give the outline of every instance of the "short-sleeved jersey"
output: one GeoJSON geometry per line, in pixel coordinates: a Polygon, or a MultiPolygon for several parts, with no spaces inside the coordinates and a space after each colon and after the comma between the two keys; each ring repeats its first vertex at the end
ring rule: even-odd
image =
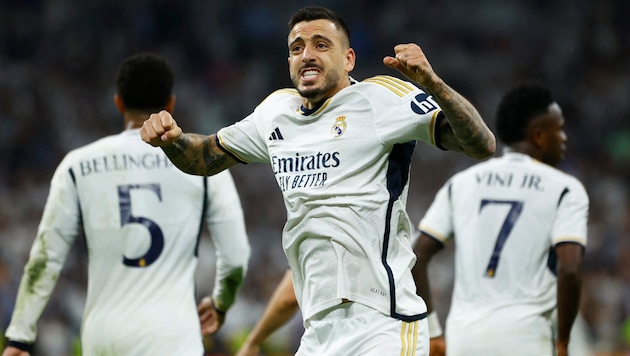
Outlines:
{"type": "MultiPolygon", "coordinates": [[[[583,186],[576,178],[521,153],[509,152],[504,155],[478,164],[453,176],[439,191],[419,226],[422,231],[444,243],[455,239],[455,279],[452,301],[446,325],[447,341],[450,334],[473,329],[477,335],[486,333],[493,340],[501,340],[504,332],[507,339],[514,328],[523,329],[522,324],[535,325],[535,318],[548,317],[556,305],[556,287],[554,246],[561,243],[576,243],[586,246],[589,199],[583,186]]],[[[536,328],[538,332],[550,334],[551,328],[536,328]]],[[[551,347],[551,338],[546,347],[551,347]]]]}
{"type": "Polygon", "coordinates": [[[427,307],[417,295],[410,269],[415,260],[410,241],[413,229],[405,209],[410,163],[416,140],[422,140],[434,146],[434,126],[442,112],[431,96],[410,83],[389,76],[377,76],[346,87],[309,112],[301,107],[302,99],[295,89],[284,89],[272,93],[247,118],[217,132],[217,141],[224,150],[243,162],[269,162],[283,195],[287,211],[287,220],[283,232],[283,246],[292,272],[296,295],[305,319],[346,299],[369,306],[385,314],[401,319],[421,318],[427,307]]]}
{"type": "Polygon", "coordinates": [[[172,165],[161,149],[152,147],[142,141],[138,130],[127,130],[118,135],[107,137],[69,153],[58,166],[51,182],[50,192],[20,287],[14,313],[6,334],[12,340],[31,342],[36,339],[36,324],[49,298],[68,252],[83,227],[88,253],[88,290],[82,325],[82,350],[85,355],[200,355],[204,352],[195,298],[194,275],[197,264],[197,248],[202,226],[207,225],[217,251],[217,276],[213,292],[218,304],[225,308],[230,306],[244,277],[250,252],[239,198],[229,171],[207,178],[185,174],[172,165]]]}

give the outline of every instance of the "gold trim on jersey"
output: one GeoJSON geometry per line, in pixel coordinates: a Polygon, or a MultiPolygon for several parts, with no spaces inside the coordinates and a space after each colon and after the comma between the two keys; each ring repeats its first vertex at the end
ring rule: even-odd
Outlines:
{"type": "Polygon", "coordinates": [[[222,147],[243,162],[249,162],[249,160],[245,159],[241,156],[228,147],[230,146],[225,144],[222,138],[222,135],[219,131],[216,135],[222,147]]]}
{"type": "Polygon", "coordinates": [[[402,346],[400,356],[415,356],[416,352],[416,347],[418,340],[418,321],[408,322],[403,321],[400,335],[401,339],[401,344],[402,346]]]}
{"type": "Polygon", "coordinates": [[[448,239],[448,237],[441,234],[441,233],[434,229],[426,225],[422,224],[419,227],[420,230],[424,231],[436,239],[437,239],[441,242],[445,244],[448,239]]]}
{"type": "Polygon", "coordinates": [[[377,76],[365,79],[363,82],[368,82],[377,84],[382,86],[388,89],[397,95],[401,97],[411,93],[418,89],[406,82],[398,78],[390,76],[382,75],[377,76]]]}
{"type": "Polygon", "coordinates": [[[263,103],[272,96],[276,94],[286,94],[296,96],[300,96],[296,88],[283,88],[281,89],[276,90],[268,95],[259,105],[263,103]]]}
{"type": "Polygon", "coordinates": [[[436,134],[437,130],[435,126],[436,126],[437,116],[443,111],[439,110],[436,110],[433,114],[431,120],[430,128],[431,144],[436,147],[436,134]]]}
{"type": "Polygon", "coordinates": [[[552,240],[552,244],[554,245],[558,243],[567,242],[574,242],[584,246],[586,245],[585,239],[583,237],[575,236],[560,236],[552,240]]]}
{"type": "Polygon", "coordinates": [[[278,93],[279,94],[281,93],[288,94],[296,96],[299,96],[297,89],[293,88],[282,88],[284,89],[279,89],[273,92],[272,94],[278,93]]]}

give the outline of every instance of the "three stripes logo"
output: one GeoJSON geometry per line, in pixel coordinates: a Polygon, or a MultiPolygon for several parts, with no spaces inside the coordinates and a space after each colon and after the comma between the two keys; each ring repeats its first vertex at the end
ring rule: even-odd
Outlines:
{"type": "Polygon", "coordinates": [[[276,127],[272,132],[269,137],[268,139],[269,141],[278,140],[282,140],[284,139],[278,127],[276,127]]]}

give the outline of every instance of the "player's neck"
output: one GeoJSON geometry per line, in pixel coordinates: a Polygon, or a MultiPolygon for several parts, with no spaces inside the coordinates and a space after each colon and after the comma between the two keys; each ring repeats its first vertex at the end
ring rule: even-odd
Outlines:
{"type": "Polygon", "coordinates": [[[506,147],[506,152],[514,152],[524,154],[529,156],[537,160],[542,161],[541,153],[530,143],[526,141],[521,142],[514,143],[506,147]]]}
{"type": "Polygon", "coordinates": [[[147,114],[133,113],[135,114],[128,113],[124,113],[124,122],[125,130],[127,130],[141,128],[144,121],[151,115],[147,114]]]}

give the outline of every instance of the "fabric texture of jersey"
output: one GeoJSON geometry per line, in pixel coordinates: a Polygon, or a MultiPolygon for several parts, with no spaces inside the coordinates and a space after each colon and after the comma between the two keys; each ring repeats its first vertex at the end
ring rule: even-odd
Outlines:
{"type": "Polygon", "coordinates": [[[419,226],[422,231],[444,243],[455,240],[455,281],[451,306],[446,324],[446,337],[449,354],[459,348],[465,354],[496,355],[496,343],[502,343],[512,351],[508,354],[542,354],[530,350],[550,349],[552,345],[552,330],[549,318],[556,305],[556,287],[554,246],[561,243],[576,243],[586,246],[587,240],[588,196],[583,186],[576,178],[521,153],[509,152],[501,157],[487,160],[453,176],[439,191],[419,226]],[[536,340],[527,339],[517,344],[518,339],[509,335],[522,335],[519,331],[526,330],[539,336],[536,340]]]}
{"type": "Polygon", "coordinates": [[[358,302],[399,319],[419,320],[426,311],[425,303],[415,294],[415,286],[410,270],[416,259],[410,244],[413,227],[405,211],[410,163],[416,139],[434,145],[434,128],[441,111],[430,95],[407,82],[389,76],[378,76],[348,86],[306,114],[301,106],[302,99],[295,89],[282,89],[271,94],[248,117],[218,132],[217,140],[222,148],[242,162],[269,162],[284,197],[288,218],[283,233],[283,246],[291,268],[296,294],[304,319],[341,302],[343,298],[358,302]]]}
{"type": "Polygon", "coordinates": [[[343,303],[314,315],[308,322],[309,326],[302,337],[296,356],[347,355],[375,356],[392,355],[406,355],[429,356],[429,339],[427,318],[408,322],[391,318],[374,309],[358,303],[343,303]],[[363,332],[356,333],[357,329],[363,332]]]}
{"type": "Polygon", "coordinates": [[[88,253],[88,289],[81,330],[83,355],[200,355],[204,352],[195,298],[194,275],[197,264],[197,247],[202,227],[207,224],[217,253],[217,267],[214,297],[224,309],[231,305],[244,277],[250,252],[239,199],[229,171],[207,178],[184,174],[172,165],[160,149],[153,148],[142,141],[138,130],[127,130],[120,134],[107,137],[71,152],[64,158],[54,173],[46,206],[20,287],[13,317],[6,334],[9,339],[32,343],[36,337],[36,325],[55,285],[67,254],[83,227],[88,253]]]}

